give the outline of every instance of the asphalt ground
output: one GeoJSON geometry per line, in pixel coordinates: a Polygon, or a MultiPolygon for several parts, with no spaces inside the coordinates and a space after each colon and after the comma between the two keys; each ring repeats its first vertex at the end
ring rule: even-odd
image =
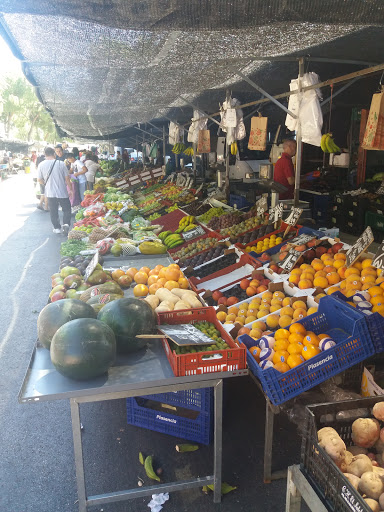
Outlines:
{"type": "MultiPolygon", "coordinates": [[[[49,214],[37,210],[31,175],[20,175],[0,183],[0,333],[0,512],[78,512],[69,400],[64,400],[31,404],[18,404],[18,396],[35,342],[37,316],[46,303],[50,288],[50,276],[58,270],[60,244],[64,239],[62,235],[53,234],[49,214]]],[[[81,405],[81,420],[84,426],[83,437],[88,495],[136,487],[139,476],[144,477],[145,485],[149,483],[138,460],[138,452],[154,455],[155,465],[163,469],[162,480],[165,482],[212,474],[212,446],[200,445],[198,452],[179,454],[175,451],[175,444],[184,440],[128,425],[126,421],[126,404],[124,399],[81,405]]],[[[212,495],[206,496],[198,489],[172,493],[162,509],[166,512],[196,511],[212,512],[284,510],[286,481],[280,480],[267,485],[263,483],[263,466],[265,403],[263,396],[250,378],[243,377],[225,382],[224,394],[223,449],[223,480],[239,488],[224,497],[221,504],[213,504],[212,495]]],[[[281,469],[300,461],[300,439],[293,424],[282,414],[275,419],[274,469],[281,469]]],[[[90,512],[136,512],[148,510],[148,497],[103,506],[90,508],[90,512]]]]}

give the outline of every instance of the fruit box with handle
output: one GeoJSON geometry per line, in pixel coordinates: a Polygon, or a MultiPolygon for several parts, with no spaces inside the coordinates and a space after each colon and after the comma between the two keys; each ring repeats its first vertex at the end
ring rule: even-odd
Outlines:
{"type": "Polygon", "coordinates": [[[167,324],[173,325],[180,324],[192,324],[204,321],[212,323],[219,332],[221,337],[230,348],[224,349],[219,349],[210,351],[178,354],[172,348],[172,342],[169,342],[167,338],[162,338],[162,343],[173,372],[177,376],[197,375],[208,373],[246,370],[246,352],[245,347],[239,347],[224,329],[217,319],[215,310],[211,307],[197,309],[166,312],[158,314],[158,325],[167,324]]]}
{"type": "MultiPolygon", "coordinates": [[[[247,242],[246,244],[240,243],[236,243],[235,246],[241,250],[250,253],[250,248],[258,243],[275,236],[276,238],[280,236],[282,237],[288,225],[283,222],[281,227],[267,234],[252,241],[247,242]]],[[[278,252],[279,248],[286,243],[290,239],[294,238],[298,233],[298,231],[301,226],[295,226],[290,228],[287,234],[287,238],[280,244],[279,244],[273,248],[278,247],[278,249],[274,252],[278,252]]],[[[253,251],[251,255],[258,257],[263,253],[261,252],[257,253],[257,251],[253,251]]]]}
{"type": "Polygon", "coordinates": [[[239,342],[247,347],[247,360],[250,371],[260,380],[264,391],[274,405],[279,405],[352,366],[370,357],[374,352],[374,347],[365,320],[364,315],[342,303],[331,296],[327,296],[320,300],[318,312],[296,322],[303,325],[306,331],[311,331],[316,334],[327,334],[336,344],[281,374],[273,367],[262,369],[257,361],[252,355],[249,349],[255,346],[259,346],[260,342],[245,334],[239,337],[239,342]]]}

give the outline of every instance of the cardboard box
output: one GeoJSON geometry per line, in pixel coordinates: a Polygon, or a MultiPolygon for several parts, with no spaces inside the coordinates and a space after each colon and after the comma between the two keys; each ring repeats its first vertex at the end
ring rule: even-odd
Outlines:
{"type": "Polygon", "coordinates": [[[374,377],[370,371],[365,367],[362,378],[361,389],[361,394],[363,397],[376,396],[380,396],[384,395],[384,391],[375,381],[374,377]]]}

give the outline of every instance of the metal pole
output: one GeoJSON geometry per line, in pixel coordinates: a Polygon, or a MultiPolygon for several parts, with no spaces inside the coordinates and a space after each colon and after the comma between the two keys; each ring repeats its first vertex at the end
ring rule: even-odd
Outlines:
{"type": "Polygon", "coordinates": [[[136,144],[137,160],[137,165],[139,161],[139,159],[138,155],[139,149],[138,136],[136,134],[136,144]]]}
{"type": "Polygon", "coordinates": [[[196,154],[197,150],[197,145],[194,141],[193,143],[193,175],[194,185],[196,185],[196,162],[197,158],[196,154]]]}
{"type": "Polygon", "coordinates": [[[223,388],[223,380],[219,380],[214,389],[214,503],[220,503],[221,501],[222,466],[222,410],[223,388]]]}
{"type": "MultiPolygon", "coordinates": [[[[298,119],[298,126],[296,134],[297,149],[296,158],[295,182],[294,197],[294,205],[296,208],[299,204],[299,199],[300,179],[301,171],[302,149],[302,143],[301,128],[300,119],[298,119]]],[[[299,67],[298,94],[300,94],[302,88],[301,79],[304,73],[304,58],[299,58],[299,67]]]]}
{"type": "Polygon", "coordinates": [[[70,402],[72,425],[74,447],[75,467],[76,471],[77,489],[79,509],[79,512],[87,512],[87,503],[85,483],[82,443],[81,425],[80,421],[79,404],[73,397],[70,402]]]}
{"type": "MultiPolygon", "coordinates": [[[[229,157],[230,147],[226,141],[226,169],[225,186],[225,190],[228,201],[229,199],[229,192],[230,188],[229,183],[229,157]]],[[[228,103],[230,99],[230,93],[228,89],[226,92],[226,102],[228,103]]]]}
{"type": "Polygon", "coordinates": [[[163,163],[165,166],[166,162],[166,140],[165,129],[165,125],[163,125],[163,130],[162,128],[163,134],[163,163]]]}

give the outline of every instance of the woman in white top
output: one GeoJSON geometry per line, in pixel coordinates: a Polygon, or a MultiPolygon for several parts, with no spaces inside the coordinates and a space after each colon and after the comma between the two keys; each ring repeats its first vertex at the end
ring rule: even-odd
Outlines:
{"type": "Polygon", "coordinates": [[[87,169],[87,171],[85,175],[87,180],[87,186],[88,190],[93,190],[94,183],[95,181],[95,175],[101,168],[101,167],[97,162],[97,157],[93,155],[87,155],[87,158],[84,163],[87,169]]]}

